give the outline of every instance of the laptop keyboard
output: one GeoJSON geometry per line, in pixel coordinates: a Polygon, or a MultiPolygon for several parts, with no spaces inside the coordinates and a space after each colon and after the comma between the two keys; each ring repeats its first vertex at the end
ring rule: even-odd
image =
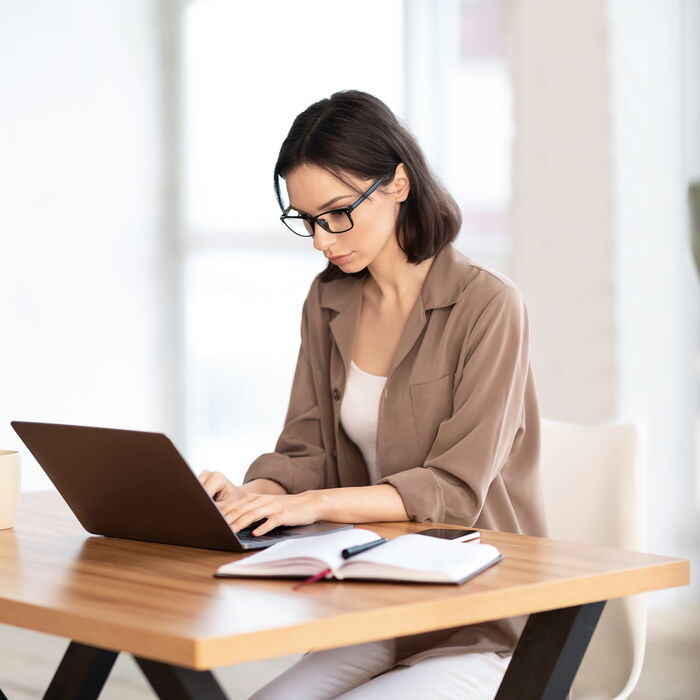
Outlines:
{"type": "Polygon", "coordinates": [[[260,519],[239,531],[237,534],[238,538],[245,541],[254,542],[278,541],[284,538],[285,532],[290,529],[285,526],[278,526],[263,535],[257,536],[253,535],[252,532],[254,530],[266,520],[264,519],[260,519]]]}

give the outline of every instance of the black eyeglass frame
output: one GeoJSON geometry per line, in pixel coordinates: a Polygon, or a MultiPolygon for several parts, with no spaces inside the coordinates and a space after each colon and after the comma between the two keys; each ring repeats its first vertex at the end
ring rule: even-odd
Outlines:
{"type": "Polygon", "coordinates": [[[354,224],[351,214],[359,205],[363,201],[368,198],[386,177],[381,177],[352,204],[348,207],[335,208],[331,210],[325,211],[313,217],[306,214],[301,214],[298,216],[289,216],[288,213],[293,208],[290,204],[283,212],[280,219],[284,225],[296,235],[302,237],[313,237],[315,234],[315,224],[318,222],[323,229],[330,233],[337,234],[345,232],[352,229],[354,224]],[[325,223],[320,220],[323,215],[337,212],[342,212],[346,213],[350,222],[350,227],[341,231],[330,231],[325,223]],[[312,229],[312,233],[308,234],[298,233],[285,223],[285,219],[303,219],[310,222],[312,229]]]}

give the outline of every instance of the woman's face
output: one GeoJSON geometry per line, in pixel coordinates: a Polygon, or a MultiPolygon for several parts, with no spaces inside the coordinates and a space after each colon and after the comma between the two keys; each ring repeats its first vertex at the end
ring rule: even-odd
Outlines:
{"type": "MultiPolygon", "coordinates": [[[[354,226],[346,232],[335,234],[327,231],[316,223],[312,240],[314,247],[328,259],[347,255],[339,260],[330,260],[345,272],[350,273],[359,271],[368,266],[387,246],[398,247],[395,226],[401,201],[406,199],[410,187],[404,165],[399,163],[389,192],[382,191],[384,182],[351,213],[354,226]]],[[[354,191],[324,169],[313,164],[302,164],[286,175],[286,185],[290,203],[297,211],[313,216],[332,209],[350,206],[365,191],[370,188],[375,180],[361,180],[343,171],[342,176],[352,182],[359,190],[354,191]]]]}

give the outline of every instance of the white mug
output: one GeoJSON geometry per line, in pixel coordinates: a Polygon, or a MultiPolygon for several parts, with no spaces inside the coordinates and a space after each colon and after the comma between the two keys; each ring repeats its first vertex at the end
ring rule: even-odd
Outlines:
{"type": "Polygon", "coordinates": [[[20,477],[21,473],[20,462],[20,453],[13,450],[0,450],[0,530],[4,529],[13,528],[20,495],[20,477]]]}

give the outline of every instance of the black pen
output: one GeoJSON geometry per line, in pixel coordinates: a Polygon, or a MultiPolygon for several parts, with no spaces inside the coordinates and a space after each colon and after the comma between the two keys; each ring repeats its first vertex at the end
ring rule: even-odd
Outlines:
{"type": "Polygon", "coordinates": [[[341,555],[345,560],[355,555],[363,552],[381,544],[388,542],[388,538],[379,538],[379,539],[358,545],[352,546],[342,550],[341,555]]]}

